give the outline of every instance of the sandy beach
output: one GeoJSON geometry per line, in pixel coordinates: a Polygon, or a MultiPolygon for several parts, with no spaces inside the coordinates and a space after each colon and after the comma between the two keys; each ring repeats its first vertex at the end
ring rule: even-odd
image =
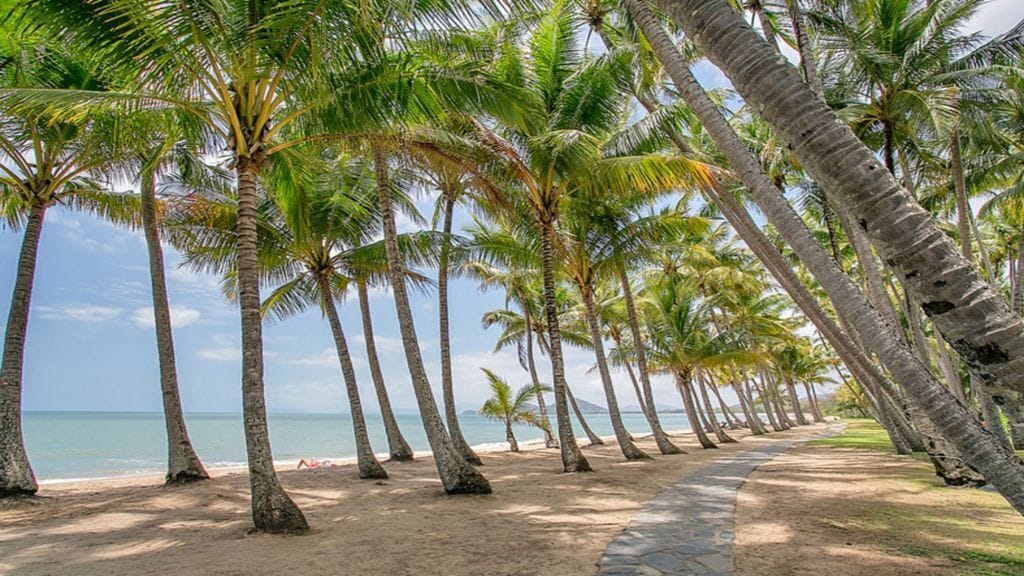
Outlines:
{"type": "MultiPolygon", "coordinates": [[[[163,487],[155,476],[47,485],[40,498],[0,507],[0,573],[19,575],[68,574],[78,575],[198,573],[224,575],[279,574],[288,573],[350,575],[530,575],[573,576],[592,574],[605,545],[620,532],[644,503],[666,485],[727,454],[773,438],[801,436],[821,427],[811,427],[758,439],[743,432],[730,433],[743,441],[714,450],[700,450],[689,433],[673,437],[689,454],[625,462],[614,443],[584,448],[597,473],[562,475],[557,450],[533,449],[519,453],[484,453],[484,470],[494,489],[493,496],[444,496],[429,457],[406,464],[385,464],[391,478],[383,482],[358,480],[351,465],[317,470],[281,470],[281,481],[306,514],[313,531],[303,537],[249,534],[248,483],[244,472],[217,471],[211,481],[187,487],[163,487]]],[[[651,438],[640,438],[639,445],[651,455],[658,454],[651,438]]]]}

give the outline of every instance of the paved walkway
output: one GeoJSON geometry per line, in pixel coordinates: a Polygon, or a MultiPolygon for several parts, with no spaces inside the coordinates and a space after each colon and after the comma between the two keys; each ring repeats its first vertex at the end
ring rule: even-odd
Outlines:
{"type": "Polygon", "coordinates": [[[748,475],[760,465],[797,444],[816,438],[835,434],[843,428],[842,424],[835,424],[820,432],[795,439],[773,442],[718,460],[662,490],[637,514],[622,533],[608,545],[598,565],[598,576],[734,576],[734,567],[731,547],[734,537],[734,516],[737,492],[748,475]]]}

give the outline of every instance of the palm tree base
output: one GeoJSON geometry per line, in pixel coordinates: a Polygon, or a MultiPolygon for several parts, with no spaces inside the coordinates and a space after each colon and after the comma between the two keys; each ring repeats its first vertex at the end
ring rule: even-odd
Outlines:
{"type": "Polygon", "coordinates": [[[625,451],[624,455],[627,460],[639,460],[652,459],[652,457],[644,452],[638,448],[634,448],[629,451],[625,451]]]}
{"type": "Polygon", "coordinates": [[[483,475],[475,471],[470,472],[462,475],[453,485],[445,487],[445,492],[450,495],[473,494],[491,494],[492,490],[490,484],[483,475]]]}
{"type": "Polygon", "coordinates": [[[665,455],[676,455],[687,454],[688,452],[671,443],[666,440],[666,441],[658,446],[660,454],[665,455]]]}
{"type": "Polygon", "coordinates": [[[379,463],[374,462],[373,464],[365,466],[360,466],[359,475],[359,479],[367,479],[382,480],[390,478],[387,473],[379,463]]]}
{"type": "Polygon", "coordinates": [[[398,453],[392,452],[389,456],[387,462],[414,462],[414,455],[411,453],[403,453],[405,452],[398,453]]]}
{"type": "Polygon", "coordinates": [[[309,526],[302,512],[283,491],[278,488],[278,494],[257,505],[257,498],[253,499],[253,518],[255,531],[276,534],[301,534],[309,531],[309,526]]]}
{"type": "Polygon", "coordinates": [[[165,485],[184,485],[199,482],[210,478],[208,473],[202,469],[197,470],[193,469],[189,469],[175,472],[168,472],[165,476],[165,485]]]}

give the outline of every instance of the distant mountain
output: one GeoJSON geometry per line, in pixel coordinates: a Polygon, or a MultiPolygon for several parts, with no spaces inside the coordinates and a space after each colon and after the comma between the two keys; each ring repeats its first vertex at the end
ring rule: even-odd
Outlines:
{"type": "Polygon", "coordinates": [[[579,398],[575,398],[580,410],[584,414],[605,414],[609,412],[606,408],[579,398]]]}

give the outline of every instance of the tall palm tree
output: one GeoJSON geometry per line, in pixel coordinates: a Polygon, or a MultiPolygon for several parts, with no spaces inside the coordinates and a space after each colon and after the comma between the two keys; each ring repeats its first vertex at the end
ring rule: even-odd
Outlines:
{"type": "Polygon", "coordinates": [[[375,338],[369,301],[368,280],[360,275],[356,277],[357,296],[359,303],[368,362],[389,446],[389,459],[400,462],[413,460],[414,452],[402,434],[390,402],[376,348],[375,338]]]}
{"type": "Polygon", "coordinates": [[[533,385],[526,385],[514,394],[510,385],[503,379],[493,372],[485,368],[481,368],[487,379],[492,391],[492,397],[485,401],[477,413],[487,418],[503,421],[505,425],[506,437],[512,452],[519,452],[519,447],[512,428],[512,424],[521,424],[542,427],[536,414],[526,408],[528,400],[543,393],[546,389],[537,390],[533,385]]]}
{"type": "Polygon", "coordinates": [[[393,205],[393,188],[395,184],[391,176],[391,168],[385,151],[378,145],[371,145],[372,159],[375,171],[378,200],[382,216],[384,240],[390,283],[393,293],[404,350],[422,420],[434,457],[435,463],[445,491],[450,494],[470,493],[474,494],[491,493],[491,488],[485,477],[474,469],[456,450],[448,435],[434,400],[419,348],[404,276],[393,205]]]}
{"type": "MultiPolygon", "coordinates": [[[[113,221],[131,225],[138,225],[138,196],[110,192],[89,176],[117,162],[124,149],[118,145],[124,137],[118,117],[109,116],[72,120],[53,117],[44,110],[26,110],[21,113],[6,111],[0,114],[0,211],[7,225],[23,231],[12,297],[7,319],[0,372],[0,497],[34,494],[38,487],[25,450],[21,424],[21,404],[25,345],[38,251],[45,215],[54,206],[91,212],[113,221]]],[[[57,45],[43,44],[42,36],[23,32],[5,18],[0,31],[6,37],[0,44],[0,89],[6,91],[41,88],[102,90],[106,87],[93,71],[57,45]]]]}
{"type": "Polygon", "coordinates": [[[464,175],[448,166],[440,166],[430,172],[440,193],[438,201],[438,212],[435,216],[441,215],[443,219],[443,237],[438,266],[438,298],[442,393],[448,430],[456,450],[469,462],[475,465],[483,464],[478,455],[474,452],[465,439],[459,423],[452,381],[451,352],[451,342],[449,324],[449,305],[448,292],[449,270],[453,247],[452,226],[455,206],[466,194],[469,187],[464,175]]]}
{"type": "Polygon", "coordinates": [[[184,418],[178,383],[170,307],[168,298],[160,230],[163,211],[157,193],[159,177],[169,172],[180,182],[198,181],[200,186],[208,178],[208,171],[195,154],[198,150],[186,141],[175,141],[173,127],[167,127],[164,142],[152,149],[150,154],[141,158],[145,168],[138,171],[140,178],[140,214],[148,255],[161,388],[168,447],[168,468],[165,477],[167,483],[183,484],[209,478],[191,443],[184,418]]]}

